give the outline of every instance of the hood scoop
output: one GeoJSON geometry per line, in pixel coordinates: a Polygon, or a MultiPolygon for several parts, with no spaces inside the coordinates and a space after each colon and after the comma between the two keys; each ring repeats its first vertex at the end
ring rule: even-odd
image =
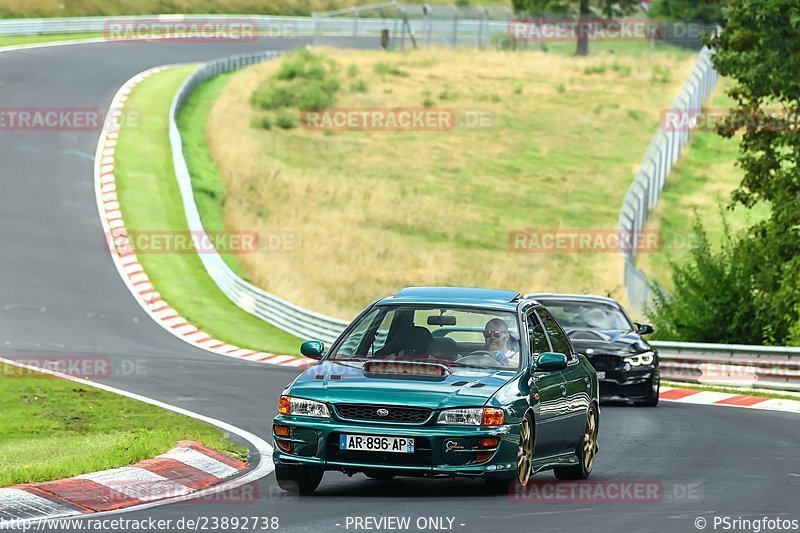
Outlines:
{"type": "Polygon", "coordinates": [[[466,385],[470,382],[466,381],[457,381],[453,383],[450,385],[460,387],[466,385]]]}
{"type": "Polygon", "coordinates": [[[368,375],[374,375],[398,377],[442,379],[446,378],[451,372],[445,365],[434,363],[412,361],[382,360],[378,360],[365,363],[361,370],[368,375]]]}

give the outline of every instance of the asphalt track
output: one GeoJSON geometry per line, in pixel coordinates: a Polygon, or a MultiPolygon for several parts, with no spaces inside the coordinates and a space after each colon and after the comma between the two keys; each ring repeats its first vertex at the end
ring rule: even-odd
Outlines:
{"type": "MultiPolygon", "coordinates": [[[[659,489],[655,498],[621,501],[520,498],[486,495],[480,481],[401,479],[385,482],[328,473],[316,495],[297,499],[280,492],[271,475],[259,483],[257,501],[249,494],[173,505],[116,515],[127,519],[200,517],[277,516],[284,531],[347,531],[347,517],[410,517],[413,531],[418,517],[452,517],[455,531],[696,531],[695,518],[703,516],[711,523],[713,516],[800,519],[800,419],[794,414],[664,403],[657,408],[604,407],[601,415],[600,450],[592,480],[612,483],[655,482],[659,489]]],[[[199,351],[172,336],[150,320],[126,289],[105,249],[95,201],[92,162],[99,132],[32,132],[0,131],[0,354],[13,357],[62,355],[111,358],[118,374],[105,378],[104,383],[216,418],[270,440],[270,423],[280,391],[296,374],[296,370],[248,363],[199,351]],[[140,371],[128,372],[135,363],[140,371]]],[[[203,60],[263,48],[286,48],[304,44],[304,39],[276,39],[251,43],[97,43],[0,53],[0,107],[98,107],[106,109],[118,87],[137,72],[162,64],[203,60]]],[[[551,474],[539,474],[541,481],[554,480],[551,474]]]]}

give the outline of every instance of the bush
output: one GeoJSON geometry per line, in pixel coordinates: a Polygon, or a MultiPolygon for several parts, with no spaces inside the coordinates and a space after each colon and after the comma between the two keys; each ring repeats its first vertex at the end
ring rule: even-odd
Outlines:
{"type": "Polygon", "coordinates": [[[348,77],[354,78],[354,77],[358,76],[359,72],[359,67],[355,64],[351,64],[348,66],[347,73],[348,77]]]}
{"type": "Polygon", "coordinates": [[[652,72],[651,77],[651,81],[654,83],[659,83],[666,84],[670,82],[672,77],[671,70],[667,67],[663,67],[660,65],[655,65],[652,72]]]}
{"type": "Polygon", "coordinates": [[[363,80],[358,80],[352,83],[350,86],[351,93],[352,92],[366,93],[368,90],[368,86],[365,80],[361,79],[363,80]]]}
{"type": "Polygon", "coordinates": [[[263,109],[276,110],[288,108],[297,108],[301,110],[317,110],[332,106],[335,94],[339,89],[338,66],[332,59],[303,50],[287,56],[281,64],[277,73],[266,80],[252,95],[253,104],[263,109]]]}
{"type": "Polygon", "coordinates": [[[275,123],[279,128],[284,129],[291,129],[296,127],[298,123],[296,117],[289,112],[285,110],[280,110],[277,114],[275,123]]]}
{"type": "Polygon", "coordinates": [[[391,75],[403,77],[408,77],[409,73],[400,69],[394,65],[390,65],[384,62],[378,62],[374,67],[374,72],[379,75],[385,76],[386,75],[391,75]]]}
{"type": "Polygon", "coordinates": [[[745,242],[734,236],[723,216],[724,234],[723,241],[719,249],[713,249],[703,226],[696,214],[696,219],[693,225],[694,240],[687,259],[681,263],[671,263],[672,269],[673,291],[669,295],[654,287],[653,305],[645,312],[653,322],[656,332],[655,338],[666,340],[718,343],[762,344],[763,339],[761,328],[753,327],[758,321],[752,295],[752,273],[753,259],[745,242]]]}

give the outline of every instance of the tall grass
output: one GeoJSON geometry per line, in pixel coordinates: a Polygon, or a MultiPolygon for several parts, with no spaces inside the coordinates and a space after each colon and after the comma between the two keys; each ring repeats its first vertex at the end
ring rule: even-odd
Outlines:
{"type": "Polygon", "coordinates": [[[526,291],[585,291],[622,297],[622,264],[618,253],[525,254],[509,251],[509,232],[521,229],[571,229],[614,230],[623,197],[659,120],[694,63],[693,57],[659,52],[651,57],[602,54],[596,57],[579,58],[536,52],[433,51],[400,54],[351,51],[335,51],[336,60],[366,81],[367,92],[340,91],[334,98],[335,107],[409,107],[453,108],[462,115],[472,111],[491,118],[489,127],[443,131],[373,132],[263,129],[249,124],[261,112],[250,104],[250,96],[282,68],[280,62],[265,63],[235,74],[215,104],[208,123],[209,143],[226,190],[225,218],[231,228],[290,231],[299,236],[300,248],[280,253],[239,257],[243,267],[257,285],[304,306],[346,318],[375,298],[408,285],[457,285],[503,287],[526,291]],[[674,73],[671,84],[652,81],[655,65],[674,73]],[[605,72],[586,74],[586,69],[614,61],[605,72]]]}

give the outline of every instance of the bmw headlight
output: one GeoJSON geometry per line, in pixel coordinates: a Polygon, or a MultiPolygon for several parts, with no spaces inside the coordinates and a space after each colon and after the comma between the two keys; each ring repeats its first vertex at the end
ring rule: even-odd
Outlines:
{"type": "Polygon", "coordinates": [[[311,400],[301,398],[297,398],[289,396],[281,396],[279,406],[278,413],[285,415],[296,415],[316,417],[329,418],[330,414],[327,406],[323,403],[311,400]]]}
{"type": "Polygon", "coordinates": [[[651,351],[647,351],[633,356],[624,358],[624,362],[630,363],[631,367],[636,367],[641,366],[650,365],[654,362],[654,358],[655,354],[651,351]]]}
{"type": "Polygon", "coordinates": [[[454,425],[495,426],[503,425],[504,419],[504,413],[502,409],[486,407],[487,408],[464,408],[443,410],[439,415],[437,419],[437,424],[454,425]]]}

